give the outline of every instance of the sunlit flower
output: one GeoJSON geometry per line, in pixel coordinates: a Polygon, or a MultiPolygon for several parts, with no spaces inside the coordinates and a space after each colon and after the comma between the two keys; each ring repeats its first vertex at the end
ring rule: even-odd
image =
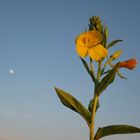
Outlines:
{"type": "Polygon", "coordinates": [[[134,58],[128,60],[126,61],[118,63],[120,64],[120,67],[123,67],[131,70],[135,68],[137,63],[136,59],[134,58]]]}
{"type": "Polygon", "coordinates": [[[93,60],[97,61],[101,61],[100,60],[108,55],[108,53],[107,49],[106,49],[100,44],[103,38],[101,33],[99,31],[93,30],[91,31],[85,32],[80,34],[76,39],[75,44],[76,42],[76,50],[78,55],[83,58],[87,56],[88,54],[93,60]]]}
{"type": "Polygon", "coordinates": [[[122,51],[123,50],[119,50],[114,53],[114,54],[110,56],[111,60],[115,60],[116,59],[121,55],[122,51]]]}

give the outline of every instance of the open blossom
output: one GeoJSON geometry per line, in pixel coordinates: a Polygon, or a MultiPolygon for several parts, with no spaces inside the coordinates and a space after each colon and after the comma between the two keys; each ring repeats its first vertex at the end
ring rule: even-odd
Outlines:
{"type": "Polygon", "coordinates": [[[100,60],[108,55],[108,50],[106,49],[100,44],[103,38],[101,33],[98,30],[97,32],[94,28],[94,30],[82,33],[77,37],[75,42],[76,44],[76,50],[78,55],[83,58],[87,56],[88,54],[93,60],[97,61],[101,61],[100,60]]]}
{"type": "Polygon", "coordinates": [[[123,62],[120,62],[120,67],[123,67],[131,70],[135,68],[137,64],[137,62],[135,58],[132,58],[128,60],[123,62]]]}

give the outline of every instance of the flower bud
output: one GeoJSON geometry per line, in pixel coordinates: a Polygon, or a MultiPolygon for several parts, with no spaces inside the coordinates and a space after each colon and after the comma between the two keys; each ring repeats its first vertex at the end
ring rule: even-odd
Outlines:
{"type": "Polygon", "coordinates": [[[99,31],[102,31],[102,24],[99,16],[94,16],[90,18],[89,21],[90,22],[89,26],[89,30],[93,30],[94,28],[99,31]]]}
{"type": "Polygon", "coordinates": [[[122,51],[123,50],[119,50],[117,51],[112,55],[110,57],[111,60],[115,60],[116,59],[121,55],[122,51]]]}
{"type": "Polygon", "coordinates": [[[131,70],[135,68],[137,64],[137,60],[134,58],[132,58],[126,61],[122,62],[119,63],[121,69],[122,66],[123,67],[128,69],[131,70]]]}

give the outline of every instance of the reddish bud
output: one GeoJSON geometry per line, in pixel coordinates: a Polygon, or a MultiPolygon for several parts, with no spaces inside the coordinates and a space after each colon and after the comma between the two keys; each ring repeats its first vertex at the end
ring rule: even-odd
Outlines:
{"type": "Polygon", "coordinates": [[[120,62],[120,68],[123,67],[128,69],[131,70],[135,68],[137,64],[137,60],[134,58],[132,58],[128,60],[123,62],[120,62]]]}

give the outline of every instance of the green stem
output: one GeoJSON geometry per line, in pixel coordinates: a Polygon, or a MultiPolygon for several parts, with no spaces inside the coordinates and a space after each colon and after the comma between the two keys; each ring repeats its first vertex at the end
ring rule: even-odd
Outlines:
{"type": "Polygon", "coordinates": [[[108,58],[108,59],[104,65],[103,67],[103,71],[104,71],[109,62],[110,58],[108,58]]]}
{"type": "Polygon", "coordinates": [[[106,73],[107,72],[104,73],[104,71],[106,67],[108,64],[112,67],[114,66],[111,64],[112,58],[110,56],[109,58],[107,57],[108,58],[105,64],[104,65],[102,70],[101,75],[106,73]]]}
{"type": "Polygon", "coordinates": [[[91,123],[89,128],[90,130],[89,129],[90,133],[90,140],[96,140],[94,139],[95,131],[94,133],[95,122],[96,108],[97,106],[98,96],[95,91],[96,91],[97,84],[98,83],[100,79],[101,73],[102,61],[99,61],[98,64],[97,80],[97,83],[96,83],[95,84],[94,96],[94,100],[91,112],[91,123]]]}
{"type": "Polygon", "coordinates": [[[98,97],[95,93],[94,97],[93,108],[92,107],[91,118],[91,124],[89,128],[90,130],[90,140],[94,140],[94,132],[95,134],[94,129],[95,119],[96,109],[98,98],[98,97]]]}
{"type": "Polygon", "coordinates": [[[93,75],[94,75],[94,68],[93,63],[91,57],[90,60],[90,68],[93,75]]]}
{"type": "Polygon", "coordinates": [[[102,62],[100,60],[98,63],[98,67],[97,78],[98,82],[99,81],[101,74],[101,68],[102,62]]]}

